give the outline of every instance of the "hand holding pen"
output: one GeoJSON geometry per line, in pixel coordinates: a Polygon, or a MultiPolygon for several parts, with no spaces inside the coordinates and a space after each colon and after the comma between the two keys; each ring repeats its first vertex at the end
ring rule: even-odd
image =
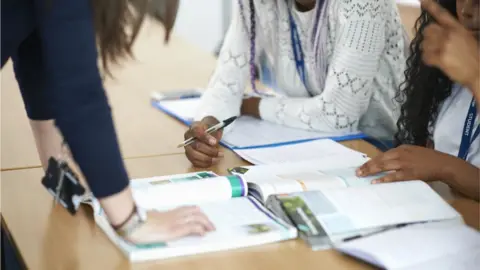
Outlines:
{"type": "Polygon", "coordinates": [[[219,142],[222,137],[223,129],[234,121],[237,117],[232,117],[221,122],[216,119],[216,118],[209,116],[198,122],[193,123],[190,128],[185,134],[185,141],[178,147],[185,147],[186,156],[195,167],[203,168],[207,168],[218,163],[223,156],[223,153],[219,151],[219,142]]]}

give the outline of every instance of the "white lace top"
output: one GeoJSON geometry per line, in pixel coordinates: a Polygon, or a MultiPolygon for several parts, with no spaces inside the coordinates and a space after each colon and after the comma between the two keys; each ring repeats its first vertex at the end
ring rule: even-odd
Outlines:
{"type": "MultiPolygon", "coordinates": [[[[303,13],[296,10],[293,1],[275,0],[255,0],[256,20],[256,56],[262,50],[265,54],[276,81],[276,85],[283,97],[263,98],[260,103],[260,114],[262,119],[298,128],[326,132],[355,132],[359,130],[378,138],[391,138],[396,129],[399,108],[393,101],[397,86],[402,82],[406,59],[406,37],[395,2],[391,0],[331,0],[327,10],[328,14],[328,32],[325,51],[328,67],[324,87],[319,86],[314,50],[308,41],[312,39],[316,10],[303,13]],[[308,92],[302,82],[296,68],[291,44],[288,8],[292,9],[293,16],[298,28],[304,55],[308,92]]],[[[235,0],[232,22],[225,38],[216,69],[203,96],[197,119],[211,115],[220,120],[239,114],[244,91],[250,80],[249,64],[250,50],[250,16],[248,0],[242,0],[247,26],[242,20],[239,5],[235,0]]]]}

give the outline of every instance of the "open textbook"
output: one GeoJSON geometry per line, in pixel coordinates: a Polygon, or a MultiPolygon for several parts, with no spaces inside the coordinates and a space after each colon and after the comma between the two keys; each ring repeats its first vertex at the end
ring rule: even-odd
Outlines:
{"type": "Polygon", "coordinates": [[[368,160],[366,156],[356,155],[348,155],[344,157],[338,156],[316,160],[269,165],[238,167],[230,170],[233,174],[242,175],[247,182],[249,189],[249,194],[263,203],[278,216],[296,226],[299,231],[300,236],[306,240],[314,250],[331,248],[333,243],[363,234],[374,232],[402,224],[430,221],[457,220],[463,222],[460,215],[433,190],[426,183],[419,181],[414,181],[372,185],[371,181],[384,175],[384,174],[361,178],[356,176],[355,172],[358,167],[368,160]]]}
{"type": "Polygon", "coordinates": [[[278,216],[296,226],[301,237],[315,250],[330,248],[334,245],[350,239],[362,238],[366,235],[380,231],[408,224],[427,222],[451,222],[464,223],[461,215],[439,196],[429,185],[422,181],[408,181],[338,189],[327,189],[319,191],[311,191],[277,195],[269,197],[266,206],[278,216]]]}
{"type": "Polygon", "coordinates": [[[131,184],[135,200],[142,208],[149,209],[168,210],[183,205],[198,205],[215,226],[216,230],[202,237],[192,236],[164,243],[145,245],[134,245],[125,241],[116,234],[110,225],[97,200],[90,198],[87,202],[94,208],[94,218],[96,223],[106,234],[113,243],[127,256],[130,261],[143,261],[161,259],[172,257],[246,247],[269,243],[296,238],[297,230],[292,226],[276,217],[254,198],[247,196],[248,186],[242,178],[237,176],[229,176],[221,177],[209,172],[201,172],[187,174],[132,180],[131,184]]]}
{"type": "Polygon", "coordinates": [[[472,270],[477,269],[480,265],[480,232],[463,224],[459,224],[454,222],[435,222],[406,226],[341,243],[334,248],[339,251],[374,265],[383,269],[410,270],[421,270],[425,269],[446,270],[472,270]]]}

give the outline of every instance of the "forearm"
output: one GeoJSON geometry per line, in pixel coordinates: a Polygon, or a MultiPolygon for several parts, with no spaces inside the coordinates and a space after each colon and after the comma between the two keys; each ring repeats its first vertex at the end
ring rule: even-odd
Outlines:
{"type": "Polygon", "coordinates": [[[97,64],[97,51],[91,6],[89,1],[79,1],[73,0],[55,1],[50,5],[45,5],[45,1],[35,0],[35,4],[41,42],[45,71],[45,94],[49,96],[49,105],[52,109],[56,124],[66,142],[75,161],[78,165],[92,192],[100,200],[108,217],[112,223],[120,223],[126,218],[133,207],[133,198],[128,188],[129,180],[122,158],[110,109],[102,83],[97,64]]]}
{"type": "MultiPolygon", "coordinates": [[[[260,115],[262,119],[272,122],[295,128],[320,132],[356,132],[358,128],[358,121],[363,113],[356,109],[354,106],[365,107],[364,103],[368,104],[368,100],[364,100],[358,99],[355,101],[345,103],[339,98],[333,98],[332,101],[325,101],[323,94],[312,98],[265,98],[261,100],[259,107],[260,115]],[[346,110],[347,107],[351,110],[346,110]]],[[[338,89],[332,94],[342,96],[344,95],[343,89],[338,89]]]]}
{"type": "Polygon", "coordinates": [[[448,185],[453,189],[466,196],[477,201],[479,200],[480,186],[480,168],[477,167],[461,159],[452,156],[452,158],[445,164],[444,164],[440,170],[440,174],[439,179],[448,185]]]}
{"type": "Polygon", "coordinates": [[[58,130],[55,126],[53,120],[40,121],[36,120],[31,120],[30,122],[31,128],[33,133],[42,167],[46,170],[48,165],[48,161],[50,157],[56,157],[60,155],[62,150],[62,138],[58,130]]]}

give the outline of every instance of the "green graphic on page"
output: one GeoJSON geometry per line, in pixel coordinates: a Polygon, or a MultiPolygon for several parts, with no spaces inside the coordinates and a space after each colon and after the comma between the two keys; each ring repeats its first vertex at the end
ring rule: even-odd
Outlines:
{"type": "Polygon", "coordinates": [[[259,234],[266,233],[272,231],[272,227],[268,224],[249,224],[251,225],[246,225],[247,231],[248,229],[248,234],[259,234]]]}
{"type": "Polygon", "coordinates": [[[196,175],[191,175],[183,177],[180,177],[168,179],[164,179],[156,181],[151,182],[152,185],[161,185],[170,183],[174,183],[187,182],[194,180],[204,179],[206,178],[217,177],[214,174],[206,172],[201,172],[199,173],[194,174],[196,175]]]}

